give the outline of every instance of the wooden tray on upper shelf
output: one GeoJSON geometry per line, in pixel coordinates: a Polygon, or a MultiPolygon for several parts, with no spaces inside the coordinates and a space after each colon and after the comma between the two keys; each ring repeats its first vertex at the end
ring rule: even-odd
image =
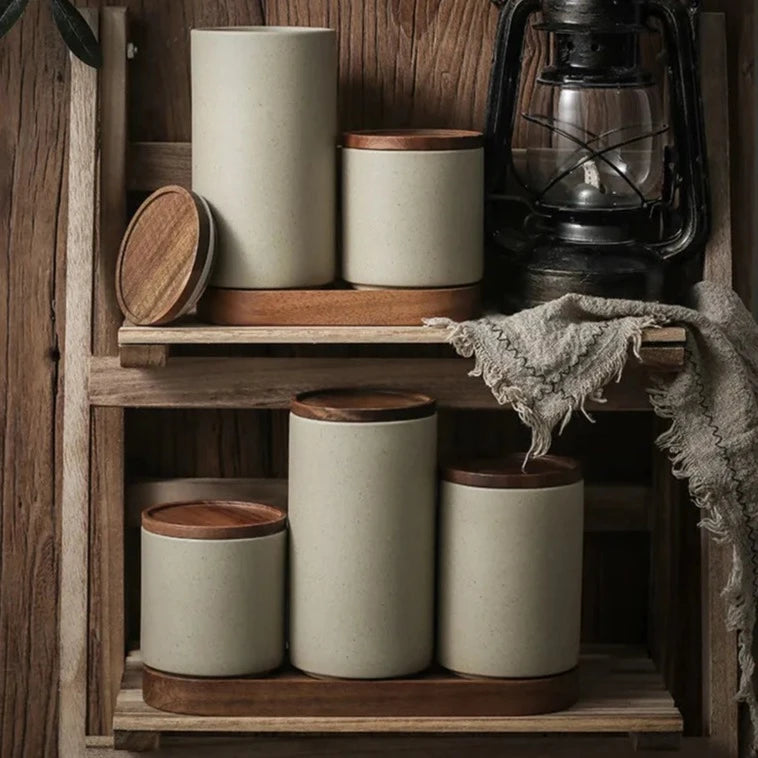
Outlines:
{"type": "Polygon", "coordinates": [[[396,288],[392,289],[351,289],[333,288],[317,289],[261,290],[228,289],[209,287],[198,305],[198,313],[201,319],[214,324],[233,326],[420,326],[424,318],[442,316],[458,321],[478,317],[480,309],[480,286],[476,284],[460,287],[425,289],[396,288]]]}

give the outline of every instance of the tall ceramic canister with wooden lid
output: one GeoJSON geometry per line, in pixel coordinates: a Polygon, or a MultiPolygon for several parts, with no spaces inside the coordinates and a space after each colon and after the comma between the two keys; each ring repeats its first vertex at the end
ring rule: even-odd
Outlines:
{"type": "Polygon", "coordinates": [[[580,465],[571,459],[549,456],[532,460],[523,468],[524,454],[517,454],[500,459],[457,464],[443,470],[441,489],[439,563],[438,652],[440,664],[458,673],[471,676],[520,678],[547,677],[571,672],[578,664],[580,634],[583,530],[583,485],[580,465]]]}
{"type": "Polygon", "coordinates": [[[192,113],[192,189],[209,202],[218,226],[218,254],[210,286],[223,288],[264,289],[308,287],[327,284],[335,278],[336,152],[337,130],[337,78],[336,33],[330,29],[270,26],[192,29],[191,37],[192,113]]]}
{"type": "Polygon", "coordinates": [[[224,501],[198,501],[152,506],[143,512],[141,542],[141,648],[145,665],[158,671],[190,676],[219,677],[258,674],[273,670],[281,664],[284,652],[284,606],[286,558],[286,514],[278,508],[260,504],[224,501]]]}
{"type": "Polygon", "coordinates": [[[432,661],[434,638],[434,604],[436,449],[437,423],[434,400],[415,393],[357,390],[336,390],[301,394],[291,404],[289,469],[290,571],[289,653],[295,667],[316,676],[365,679],[398,677],[422,671],[432,661]]]}
{"type": "Polygon", "coordinates": [[[484,161],[483,138],[479,132],[442,129],[403,129],[351,132],[343,135],[342,176],[342,217],[343,275],[345,280],[357,286],[385,288],[442,288],[477,284],[482,279],[484,251],[484,161]]]}

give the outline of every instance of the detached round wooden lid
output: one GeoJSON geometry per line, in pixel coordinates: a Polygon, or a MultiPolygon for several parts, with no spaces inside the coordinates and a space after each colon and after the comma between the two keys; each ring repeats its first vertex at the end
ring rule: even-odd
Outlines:
{"type": "Polygon", "coordinates": [[[437,406],[433,399],[420,393],[395,391],[379,389],[326,389],[299,394],[291,403],[290,408],[293,414],[301,417],[324,421],[355,422],[376,422],[416,419],[434,415],[437,406]]]}
{"type": "Polygon", "coordinates": [[[582,481],[582,471],[579,462],[571,458],[550,455],[531,459],[524,468],[525,453],[515,453],[500,458],[475,460],[459,463],[443,468],[442,479],[449,482],[475,487],[506,489],[533,489],[557,487],[582,481]]]}
{"type": "Polygon", "coordinates": [[[210,500],[155,505],[142,512],[142,526],[146,531],[163,536],[191,539],[219,540],[238,539],[267,536],[284,530],[286,525],[286,514],[277,508],[264,504],[233,501],[210,500]]]}
{"type": "Polygon", "coordinates": [[[189,311],[196,303],[205,288],[211,273],[215,244],[215,230],[211,211],[206,201],[198,195],[178,186],[167,186],[155,192],[142,204],[129,224],[121,245],[116,272],[116,293],[120,308],[128,320],[137,325],[156,325],[168,323],[189,311]]]}
{"type": "Polygon", "coordinates": [[[344,148],[396,151],[444,151],[483,148],[483,136],[481,132],[451,129],[384,129],[346,132],[343,136],[343,144],[344,148]]]}

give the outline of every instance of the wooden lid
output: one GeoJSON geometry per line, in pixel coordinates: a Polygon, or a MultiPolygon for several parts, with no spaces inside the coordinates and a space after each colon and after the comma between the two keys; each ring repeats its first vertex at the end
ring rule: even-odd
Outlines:
{"type": "Polygon", "coordinates": [[[416,419],[430,416],[435,413],[436,405],[435,401],[429,397],[420,393],[395,391],[378,389],[329,389],[303,393],[297,396],[291,403],[290,409],[293,414],[301,417],[325,421],[354,422],[377,422],[416,419]]]}
{"type": "Polygon", "coordinates": [[[284,530],[286,523],[286,514],[278,508],[256,503],[216,500],[201,500],[189,502],[155,505],[142,512],[142,526],[146,531],[168,537],[215,540],[224,539],[239,539],[265,536],[284,530]]]}
{"type": "Polygon", "coordinates": [[[200,297],[210,275],[214,250],[215,232],[210,209],[203,198],[178,186],[168,186],[156,191],[140,206],[128,227],[121,245],[116,272],[116,292],[120,308],[128,320],[137,325],[158,325],[172,321],[192,308],[200,297]]]}
{"type": "Polygon", "coordinates": [[[507,489],[548,488],[572,484],[582,480],[582,473],[580,463],[570,458],[549,455],[532,459],[522,468],[526,453],[514,453],[501,458],[476,460],[460,463],[443,468],[442,480],[474,487],[507,489]]]}
{"type": "Polygon", "coordinates": [[[483,146],[483,134],[475,131],[448,129],[388,129],[386,130],[371,130],[347,132],[343,136],[343,146],[347,148],[396,151],[404,150],[417,151],[476,149],[483,146]]]}

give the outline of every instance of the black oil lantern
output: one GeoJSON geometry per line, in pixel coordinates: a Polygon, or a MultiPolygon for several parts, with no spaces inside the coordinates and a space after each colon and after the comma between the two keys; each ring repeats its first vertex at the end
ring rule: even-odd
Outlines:
{"type": "Polygon", "coordinates": [[[487,122],[487,158],[489,290],[503,310],[514,310],[543,302],[569,292],[647,300],[680,301],[690,285],[701,278],[703,253],[709,228],[705,143],[696,49],[696,6],[683,0],[506,0],[502,5],[490,86],[487,122]]]}

